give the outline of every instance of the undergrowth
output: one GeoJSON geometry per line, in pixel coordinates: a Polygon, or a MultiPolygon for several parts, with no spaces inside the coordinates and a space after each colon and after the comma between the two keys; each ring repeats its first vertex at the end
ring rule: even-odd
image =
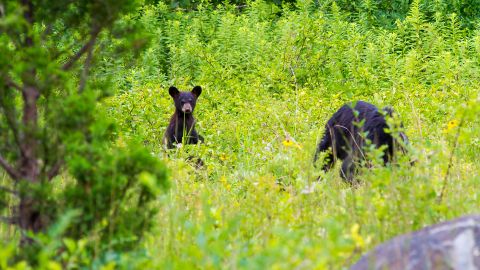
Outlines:
{"type": "Polygon", "coordinates": [[[371,27],[361,22],[351,22],[334,3],[324,9],[316,9],[314,3],[299,1],[295,9],[282,8],[256,0],[241,12],[231,5],[215,9],[201,5],[196,12],[170,13],[162,4],[146,9],[144,19],[155,32],[154,44],[142,59],[143,65],[123,70],[118,80],[122,93],[108,102],[113,114],[123,125],[124,136],[141,136],[152,151],[167,162],[173,174],[173,189],[161,201],[157,230],[144,245],[153,257],[152,264],[160,268],[301,269],[337,269],[347,267],[365,251],[397,235],[476,211],[479,204],[478,189],[480,185],[478,157],[480,150],[478,114],[479,110],[480,32],[462,28],[454,13],[430,21],[425,18],[418,1],[414,1],[405,19],[396,21],[394,29],[371,27]],[[360,186],[353,188],[342,182],[337,169],[325,174],[314,168],[312,162],[314,150],[329,116],[344,103],[355,100],[364,100],[380,106],[391,105],[399,114],[411,143],[410,153],[417,162],[412,167],[405,161],[398,167],[376,168],[362,172],[360,186]],[[205,90],[197,104],[197,129],[207,143],[197,146],[186,146],[166,153],[161,150],[161,140],[173,108],[167,89],[170,84],[188,90],[193,85],[201,85],[205,90]],[[190,155],[201,157],[205,162],[204,168],[197,170],[185,160],[190,155]],[[453,153],[449,175],[445,177],[451,153],[453,153]],[[454,147],[455,134],[460,129],[459,143],[454,147]],[[442,188],[446,183],[445,194],[438,200],[442,188]]]}
{"type": "Polygon", "coordinates": [[[153,36],[150,46],[135,65],[124,59],[109,59],[108,73],[100,70],[94,75],[111,77],[118,87],[118,93],[103,104],[120,126],[118,146],[132,138],[140,138],[155,156],[165,161],[171,172],[171,190],[158,198],[159,213],[154,231],[142,243],[142,255],[107,256],[103,263],[127,269],[133,257],[143,267],[163,269],[341,269],[349,266],[365,252],[381,242],[425,226],[478,211],[480,182],[478,157],[480,153],[480,97],[478,87],[480,80],[480,32],[475,28],[464,28],[455,14],[440,14],[432,19],[424,14],[419,0],[412,3],[406,16],[387,28],[367,23],[368,16],[353,19],[334,2],[319,6],[310,1],[298,1],[296,5],[279,6],[261,1],[248,2],[247,7],[198,5],[195,11],[173,12],[163,3],[143,8],[140,19],[153,36]],[[417,161],[412,167],[405,159],[397,166],[375,167],[360,174],[360,185],[352,187],[342,181],[336,168],[325,174],[312,165],[314,150],[330,115],[343,104],[355,100],[364,100],[380,107],[391,105],[398,114],[410,139],[410,156],[417,161]],[[174,108],[167,89],[171,84],[185,90],[199,84],[204,90],[196,106],[197,131],[206,139],[202,145],[186,145],[167,152],[162,149],[162,138],[174,108]],[[186,159],[191,155],[202,158],[205,164],[200,170],[186,159]]]}

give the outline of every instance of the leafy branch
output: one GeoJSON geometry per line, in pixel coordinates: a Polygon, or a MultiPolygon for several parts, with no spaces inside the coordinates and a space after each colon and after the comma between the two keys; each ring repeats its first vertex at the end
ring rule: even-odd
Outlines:
{"type": "Polygon", "coordinates": [[[91,51],[95,43],[98,36],[102,29],[102,27],[98,26],[94,26],[96,27],[93,27],[90,35],[90,39],[82,46],[78,52],[71,56],[67,62],[62,66],[62,70],[66,71],[71,69],[77,60],[78,61],[86,52],[91,51]]]}
{"type": "Polygon", "coordinates": [[[0,165],[7,173],[12,179],[18,179],[20,178],[20,174],[14,167],[10,165],[6,159],[1,155],[0,156],[0,165]]]}

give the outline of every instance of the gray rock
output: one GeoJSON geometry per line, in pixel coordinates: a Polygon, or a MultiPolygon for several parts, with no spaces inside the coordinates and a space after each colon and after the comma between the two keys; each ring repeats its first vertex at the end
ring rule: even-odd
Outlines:
{"type": "Polygon", "coordinates": [[[480,215],[472,215],[463,217],[446,222],[430,226],[418,231],[400,236],[380,245],[360,258],[361,259],[349,269],[354,270],[386,269],[391,270],[444,270],[448,269],[463,270],[480,269],[480,215]]]}

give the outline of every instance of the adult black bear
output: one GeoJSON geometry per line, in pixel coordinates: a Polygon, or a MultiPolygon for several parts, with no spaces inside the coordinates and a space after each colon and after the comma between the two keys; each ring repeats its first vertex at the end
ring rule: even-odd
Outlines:
{"type": "Polygon", "coordinates": [[[341,177],[352,183],[358,165],[362,164],[361,160],[364,159],[363,147],[369,141],[378,148],[385,145],[383,160],[385,165],[392,159],[398,149],[405,153],[404,145],[408,144],[408,139],[403,132],[399,132],[397,136],[392,136],[385,118],[386,115],[392,116],[392,109],[388,107],[384,108],[382,112],[377,109],[374,105],[361,101],[343,105],[327,122],[324,135],[316,150],[314,159],[314,163],[317,161],[319,153],[325,151],[329,151],[324,162],[323,170],[326,171],[332,167],[337,159],[342,159],[341,177]],[[397,138],[401,139],[403,143],[398,142],[397,138]]]}
{"type": "Polygon", "coordinates": [[[170,149],[175,147],[175,144],[183,143],[184,144],[196,144],[200,141],[203,142],[203,137],[198,134],[195,129],[195,121],[193,114],[195,108],[196,102],[202,91],[201,86],[195,86],[191,92],[180,92],[176,87],[172,86],[169,89],[169,95],[173,98],[175,107],[175,112],[171,118],[170,122],[163,139],[164,143],[170,149]]]}

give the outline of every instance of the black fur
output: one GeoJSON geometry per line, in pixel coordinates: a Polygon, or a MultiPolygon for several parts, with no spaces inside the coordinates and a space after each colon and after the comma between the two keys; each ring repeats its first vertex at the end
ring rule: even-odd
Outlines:
{"type": "MultiPolygon", "coordinates": [[[[397,149],[405,152],[401,144],[397,142],[391,134],[387,132],[389,128],[384,115],[392,116],[393,110],[389,107],[384,108],[382,112],[378,111],[377,107],[366,102],[359,101],[354,104],[345,104],[330,118],[326,125],[325,133],[316,150],[314,160],[314,164],[317,160],[320,152],[329,151],[323,166],[323,170],[326,171],[332,167],[337,159],[342,159],[342,163],[341,176],[346,180],[351,182],[356,172],[357,166],[363,157],[362,147],[366,144],[366,140],[359,134],[366,132],[366,139],[368,140],[378,148],[383,145],[387,146],[384,151],[383,160],[384,164],[390,163],[397,149]]],[[[404,141],[404,145],[408,143],[408,139],[404,133],[400,132],[398,138],[404,141]]]]}
{"type": "Polygon", "coordinates": [[[169,88],[169,93],[174,100],[175,112],[171,118],[171,119],[164,136],[164,142],[169,149],[174,148],[176,144],[180,143],[187,144],[197,144],[199,141],[204,142],[203,137],[199,135],[195,129],[195,121],[193,114],[195,108],[196,102],[202,91],[201,86],[195,86],[191,92],[181,92],[173,86],[169,88]],[[184,137],[187,141],[183,142],[184,137]]]}

